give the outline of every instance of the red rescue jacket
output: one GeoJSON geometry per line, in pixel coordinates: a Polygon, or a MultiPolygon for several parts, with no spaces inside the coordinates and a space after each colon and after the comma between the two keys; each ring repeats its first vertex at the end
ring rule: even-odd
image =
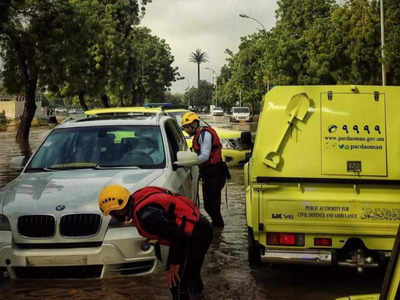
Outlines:
{"type": "Polygon", "coordinates": [[[200,145],[198,141],[199,138],[201,133],[205,130],[209,132],[212,136],[212,145],[209,160],[201,164],[200,167],[204,167],[210,165],[212,165],[218,163],[222,161],[222,155],[221,151],[222,149],[222,145],[218,136],[216,132],[213,128],[206,126],[198,128],[194,136],[192,146],[195,152],[199,155],[200,153],[200,145]]]}
{"type": "Polygon", "coordinates": [[[181,195],[173,193],[166,189],[153,186],[149,186],[138,190],[134,193],[132,195],[134,202],[134,210],[133,215],[136,227],[141,235],[149,239],[158,240],[160,244],[169,245],[169,241],[160,239],[158,236],[148,233],[141,225],[138,218],[138,213],[142,207],[152,204],[158,204],[163,208],[166,214],[172,216],[174,219],[176,224],[184,230],[185,235],[191,236],[193,231],[194,226],[200,217],[200,212],[193,202],[189,199],[181,195]]]}

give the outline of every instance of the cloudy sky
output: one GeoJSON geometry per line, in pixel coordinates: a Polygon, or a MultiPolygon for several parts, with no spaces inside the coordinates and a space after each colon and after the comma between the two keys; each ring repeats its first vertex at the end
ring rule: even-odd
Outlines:
{"type": "Polygon", "coordinates": [[[170,46],[175,59],[174,66],[179,67],[179,73],[186,78],[172,84],[172,92],[184,93],[185,89],[192,86],[197,86],[197,65],[189,61],[190,53],[198,48],[208,53],[209,62],[201,65],[201,79],[212,81],[212,72],[204,68],[208,67],[213,69],[219,74],[220,68],[226,63],[226,55],[223,51],[227,48],[237,52],[241,37],[252,33],[262,28],[255,20],[240,18],[238,14],[245,14],[258,20],[268,30],[275,25],[275,11],[277,7],[276,0],[154,0],[148,6],[142,25],[149,27],[153,34],[165,39],[170,46]]]}

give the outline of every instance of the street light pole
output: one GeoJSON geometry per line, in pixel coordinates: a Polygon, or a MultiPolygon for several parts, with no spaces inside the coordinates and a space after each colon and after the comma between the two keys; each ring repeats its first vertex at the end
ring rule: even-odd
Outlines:
{"type": "Polygon", "coordinates": [[[380,13],[381,31],[381,49],[382,67],[382,85],[385,86],[386,84],[386,74],[384,60],[384,13],[383,4],[383,0],[380,0],[380,13]]]}
{"type": "Polygon", "coordinates": [[[212,71],[213,75],[213,84],[215,84],[215,93],[216,95],[215,106],[218,106],[218,85],[217,81],[216,72],[213,68],[207,67],[205,69],[212,71]]]}
{"type": "Polygon", "coordinates": [[[262,27],[264,32],[266,32],[266,29],[264,25],[258,20],[245,14],[239,14],[240,17],[250,19],[256,22],[262,27]]]}
{"type": "MultiPolygon", "coordinates": [[[[249,16],[245,14],[239,14],[240,17],[243,18],[251,19],[252,20],[259,24],[263,29],[263,32],[265,36],[266,34],[266,29],[263,23],[258,20],[255,18],[249,16]]],[[[269,83],[269,76],[268,74],[267,83],[267,92],[268,92],[270,88],[269,89],[270,84],[269,83]]],[[[269,75],[269,72],[268,73],[269,75]]]]}

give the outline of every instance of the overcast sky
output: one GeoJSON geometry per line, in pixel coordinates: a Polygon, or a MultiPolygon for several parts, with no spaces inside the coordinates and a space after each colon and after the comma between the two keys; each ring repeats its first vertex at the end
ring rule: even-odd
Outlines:
{"type": "Polygon", "coordinates": [[[165,40],[170,46],[175,59],[174,66],[179,67],[179,73],[186,78],[172,84],[172,92],[184,93],[187,88],[193,86],[197,87],[197,65],[189,61],[190,53],[199,47],[208,54],[209,62],[201,65],[201,79],[212,82],[212,72],[204,68],[208,67],[213,69],[219,74],[220,69],[226,62],[226,55],[223,51],[227,48],[237,52],[241,37],[252,33],[263,28],[256,21],[239,17],[239,14],[245,14],[256,19],[264,25],[268,31],[275,23],[275,11],[277,7],[276,0],[153,0],[153,2],[147,5],[146,14],[142,21],[142,25],[149,27],[153,34],[165,40]]]}

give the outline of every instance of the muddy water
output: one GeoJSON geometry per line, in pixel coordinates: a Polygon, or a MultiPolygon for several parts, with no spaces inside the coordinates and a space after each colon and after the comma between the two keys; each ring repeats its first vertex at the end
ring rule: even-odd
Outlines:
{"type": "MultiPolygon", "coordinates": [[[[227,186],[227,192],[228,204],[225,203],[225,189],[223,197],[224,203],[222,210],[226,225],[222,231],[216,232],[203,268],[203,277],[206,289],[205,294],[207,300],[214,300],[271,299],[275,300],[330,299],[348,295],[373,293],[378,291],[382,281],[383,272],[379,271],[366,272],[361,276],[350,270],[330,268],[295,266],[269,266],[265,265],[255,270],[249,268],[247,262],[247,234],[242,169],[232,169],[232,177],[227,186]]],[[[165,272],[144,277],[123,279],[82,281],[69,280],[59,281],[11,281],[7,279],[0,279],[0,299],[42,300],[69,299],[77,299],[84,300],[93,299],[115,300],[130,299],[134,300],[170,299],[166,285],[167,279],[165,272]]],[[[29,150],[20,147],[14,142],[15,130],[11,130],[4,132],[0,132],[0,188],[15,177],[17,173],[9,168],[9,162],[11,158],[29,150]]],[[[47,129],[34,128],[31,134],[31,148],[36,147],[47,129]]],[[[223,124],[224,122],[217,119],[216,123],[223,124]]],[[[234,126],[253,126],[240,124],[234,126]]]]}

